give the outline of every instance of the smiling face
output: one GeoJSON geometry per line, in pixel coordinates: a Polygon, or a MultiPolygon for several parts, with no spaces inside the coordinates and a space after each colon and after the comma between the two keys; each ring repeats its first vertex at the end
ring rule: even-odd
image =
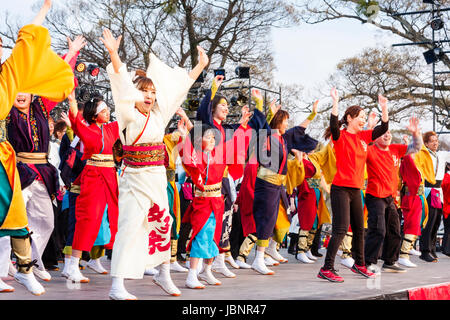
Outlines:
{"type": "Polygon", "coordinates": [[[215,138],[214,131],[212,130],[207,130],[204,134],[202,138],[202,150],[205,152],[209,152],[213,150],[215,146],[215,138]]]}
{"type": "Polygon", "coordinates": [[[225,121],[229,112],[228,103],[226,99],[222,97],[217,102],[213,100],[213,108],[212,106],[213,112],[213,119],[221,121],[225,121]]]}
{"type": "Polygon", "coordinates": [[[432,151],[435,152],[438,150],[439,144],[438,136],[436,135],[431,135],[428,139],[428,141],[423,143],[425,144],[425,146],[432,151]]]}
{"type": "Polygon", "coordinates": [[[387,132],[375,140],[375,143],[381,147],[386,147],[390,145],[392,141],[392,135],[390,132],[390,130],[387,131],[387,132]]]}
{"type": "Polygon", "coordinates": [[[25,113],[27,113],[30,106],[32,97],[31,94],[27,93],[18,93],[14,102],[13,106],[17,108],[19,110],[25,113]]]}
{"type": "Polygon", "coordinates": [[[153,107],[156,100],[156,91],[153,85],[149,86],[144,89],[140,90],[143,94],[144,97],[144,101],[138,102],[136,102],[136,106],[138,110],[144,113],[147,113],[151,111],[153,107]]]}
{"type": "Polygon", "coordinates": [[[110,119],[110,112],[109,107],[108,107],[104,109],[99,113],[97,114],[96,119],[95,119],[97,123],[103,124],[104,123],[108,123],[110,119]]]}
{"type": "Polygon", "coordinates": [[[364,110],[361,110],[356,117],[352,118],[352,116],[351,115],[347,115],[347,128],[350,132],[355,133],[357,133],[363,130],[366,123],[366,120],[367,116],[364,110]]]}

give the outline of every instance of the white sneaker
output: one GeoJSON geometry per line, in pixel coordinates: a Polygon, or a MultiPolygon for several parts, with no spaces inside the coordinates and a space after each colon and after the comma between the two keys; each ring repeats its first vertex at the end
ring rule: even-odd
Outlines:
{"type": "Polygon", "coordinates": [[[306,257],[307,255],[308,259],[316,261],[317,259],[317,257],[316,257],[312,254],[310,250],[306,252],[306,257]]]}
{"type": "Polygon", "coordinates": [[[266,266],[278,266],[280,263],[277,261],[273,259],[269,256],[268,255],[264,257],[264,262],[266,266]]]}
{"type": "Polygon", "coordinates": [[[170,270],[175,272],[179,272],[186,273],[189,271],[188,269],[182,266],[176,261],[170,264],[170,270]]]}
{"type": "Polygon", "coordinates": [[[258,259],[256,257],[251,266],[251,268],[261,274],[266,275],[271,275],[275,274],[275,272],[267,268],[266,264],[264,263],[264,259],[258,259]]]}
{"type": "Polygon", "coordinates": [[[73,281],[71,282],[80,283],[87,283],[90,281],[89,278],[83,276],[79,268],[79,264],[78,259],[71,257],[65,273],[67,277],[67,279],[73,281]]]}
{"type": "Polygon", "coordinates": [[[14,277],[14,276],[17,272],[17,270],[13,263],[10,261],[8,269],[8,275],[14,277]]]}
{"type": "Polygon", "coordinates": [[[239,269],[240,267],[233,258],[232,256],[226,256],[225,258],[225,262],[229,264],[231,266],[236,269],[239,269]]]}
{"type": "Polygon", "coordinates": [[[0,279],[0,293],[5,292],[14,292],[15,288],[11,286],[2,281],[1,277],[0,279]]]}
{"type": "Polygon", "coordinates": [[[417,265],[411,262],[409,259],[405,258],[399,258],[397,262],[402,265],[410,268],[414,268],[418,266],[417,265]]]}
{"type": "Polygon", "coordinates": [[[298,254],[297,252],[296,259],[303,263],[305,263],[309,264],[314,263],[314,261],[309,259],[305,253],[303,252],[299,252],[298,254]]]}
{"type": "Polygon", "coordinates": [[[25,286],[27,289],[29,291],[34,295],[38,296],[46,292],[45,291],[45,290],[41,284],[35,278],[33,273],[26,274],[19,272],[18,272],[14,275],[14,279],[19,283],[25,286]]]}
{"type": "Polygon", "coordinates": [[[107,270],[103,267],[100,261],[100,259],[91,259],[87,264],[86,266],[91,269],[100,274],[108,274],[107,270]]]}
{"type": "Polygon", "coordinates": [[[201,273],[198,276],[198,278],[207,282],[208,284],[213,285],[221,285],[221,282],[213,276],[212,271],[211,273],[211,268],[205,268],[205,270],[201,273]]]}
{"type": "Polygon", "coordinates": [[[280,254],[279,253],[277,249],[277,243],[272,239],[270,239],[269,245],[267,249],[266,247],[265,253],[271,257],[273,259],[280,262],[281,263],[285,263],[289,261],[280,254]]]}
{"type": "Polygon", "coordinates": [[[411,249],[408,253],[411,255],[420,256],[421,254],[421,252],[417,250],[413,249],[411,249]]]}
{"type": "Polygon", "coordinates": [[[238,259],[234,261],[236,262],[236,264],[242,269],[251,269],[251,265],[247,264],[247,263],[242,261],[238,259]]]}
{"type": "Polygon", "coordinates": [[[137,300],[137,297],[129,293],[125,289],[119,290],[121,289],[114,289],[112,287],[109,293],[109,298],[112,300],[137,300]]]}
{"type": "Polygon", "coordinates": [[[167,293],[172,296],[180,296],[181,294],[180,290],[176,287],[172,280],[170,276],[170,265],[166,264],[162,264],[158,273],[158,274],[153,277],[153,282],[159,286],[167,293]]]}
{"type": "Polygon", "coordinates": [[[346,267],[350,268],[351,269],[353,267],[354,263],[355,262],[353,258],[349,257],[344,259],[341,258],[341,259],[340,263],[346,267]]]}
{"type": "Polygon", "coordinates": [[[205,285],[201,283],[200,282],[197,277],[197,270],[195,270],[195,275],[189,274],[186,280],[185,285],[187,288],[194,289],[204,289],[205,287],[205,285]]]}
{"type": "Polygon", "coordinates": [[[212,264],[212,269],[215,273],[216,272],[220,273],[226,277],[231,278],[235,278],[236,276],[235,274],[228,269],[225,263],[224,258],[224,254],[218,254],[220,255],[216,256],[212,264]]]}
{"type": "Polygon", "coordinates": [[[158,274],[158,270],[155,268],[146,268],[144,272],[144,275],[147,275],[154,276],[158,274]]]}
{"type": "Polygon", "coordinates": [[[33,269],[33,274],[34,272],[35,276],[42,280],[47,282],[51,280],[51,275],[45,270],[41,270],[35,267],[33,269]]]}

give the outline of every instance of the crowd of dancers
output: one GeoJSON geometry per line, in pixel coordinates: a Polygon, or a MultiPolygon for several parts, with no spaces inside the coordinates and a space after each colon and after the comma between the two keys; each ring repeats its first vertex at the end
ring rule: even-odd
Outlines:
{"type": "Polygon", "coordinates": [[[187,289],[204,289],[208,285],[221,285],[216,273],[231,278],[237,277],[232,269],[252,269],[263,275],[275,274],[271,267],[289,261],[279,251],[289,241],[288,252],[294,254],[299,263],[313,263],[322,255],[318,249],[326,246],[325,264],[310,276],[334,282],[344,282],[334,268],[336,255],[341,254],[341,263],[363,278],[374,278],[380,271],[376,266],[379,259],[383,260],[382,271],[401,273],[418,266],[409,259],[419,241],[420,258],[427,262],[437,262],[436,247],[438,229],[443,219],[444,233],[440,247],[443,254],[450,256],[450,152],[439,150],[438,135],[434,132],[422,133],[418,119],[412,116],[406,128],[411,134],[400,144],[392,144],[387,98],[379,94],[381,120],[374,112],[369,115],[358,105],[341,110],[337,89],[330,90],[333,104],[328,128],[324,128],[323,144],[305,132],[317,114],[319,101],[314,102],[311,114],[301,123],[289,128],[289,113],[273,101],[264,114],[264,101],[259,90],[252,90],[253,106],[241,106],[241,119],[235,123],[228,121],[229,101],[219,92],[224,76],[215,76],[192,121],[181,108],[189,90],[210,61],[204,50],[198,46],[198,63],[191,71],[169,67],[152,53],[146,70],[129,70],[117,53],[122,41],[106,29],[99,40],[107,50],[111,61],[106,70],[110,81],[116,120],[110,122],[110,106],[99,96],[79,105],[75,96],[77,82],[73,72],[79,54],[86,44],[83,36],[68,40],[68,52],[61,58],[51,50],[48,30],[41,26],[52,3],[46,0],[36,18],[19,31],[18,39],[10,57],[1,66],[0,85],[0,292],[11,292],[15,289],[1,279],[9,274],[33,294],[40,295],[46,291],[39,280],[51,281],[49,270],[59,271],[59,260],[65,260],[60,275],[74,282],[87,283],[91,280],[82,273],[84,266],[111,277],[110,299],[133,300],[138,298],[125,289],[125,279],[141,279],[148,274],[168,295],[179,296],[181,292],[171,279],[171,272],[185,272],[187,289]],[[69,102],[69,111],[56,121],[49,115],[52,109],[66,98],[69,102]],[[105,254],[112,260],[108,271],[101,262],[105,254]],[[331,236],[326,237],[322,227],[330,224],[331,236]],[[178,122],[174,131],[168,129],[173,118],[178,122]],[[252,261],[248,258],[254,247],[255,255],[252,261]]]}

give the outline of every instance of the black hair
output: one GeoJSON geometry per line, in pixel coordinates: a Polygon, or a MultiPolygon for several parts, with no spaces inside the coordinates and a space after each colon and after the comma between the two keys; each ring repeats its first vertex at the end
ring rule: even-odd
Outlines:
{"type": "Polygon", "coordinates": [[[202,140],[207,131],[212,130],[215,136],[215,145],[217,146],[220,141],[220,133],[218,129],[208,124],[203,123],[201,124],[195,124],[193,128],[190,130],[189,134],[189,138],[194,147],[194,149],[198,150],[202,150],[202,140]]]}
{"type": "Polygon", "coordinates": [[[84,106],[83,113],[83,117],[88,123],[89,124],[95,123],[97,107],[103,100],[98,97],[96,97],[91,100],[85,103],[84,106]]]}

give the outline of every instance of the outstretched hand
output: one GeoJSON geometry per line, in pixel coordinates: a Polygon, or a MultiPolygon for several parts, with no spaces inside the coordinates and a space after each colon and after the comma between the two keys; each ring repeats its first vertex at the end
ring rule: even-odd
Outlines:
{"type": "Polygon", "coordinates": [[[421,133],[420,132],[419,119],[416,117],[414,116],[409,119],[409,124],[407,127],[407,128],[413,135],[417,135],[421,133]]]}
{"type": "Polygon", "coordinates": [[[202,47],[198,46],[197,47],[198,53],[198,57],[199,63],[203,68],[207,66],[209,62],[209,58],[206,53],[204,49],[202,47]]]}
{"type": "Polygon", "coordinates": [[[330,94],[333,100],[333,102],[339,102],[339,95],[337,89],[333,87],[331,90],[330,94]]]}
{"type": "Polygon", "coordinates": [[[61,119],[65,122],[68,127],[71,127],[71,124],[68,114],[63,112],[62,114],[61,112],[61,119]]]}
{"type": "Polygon", "coordinates": [[[271,103],[270,104],[270,108],[272,115],[275,115],[278,111],[279,110],[281,109],[281,105],[276,105],[276,99],[273,99],[271,103]]]}
{"type": "Polygon", "coordinates": [[[118,51],[122,37],[121,35],[117,38],[114,37],[112,33],[109,29],[104,29],[103,33],[103,37],[100,37],[100,39],[103,43],[110,54],[118,51]]]}
{"type": "Polygon", "coordinates": [[[249,109],[248,105],[246,105],[242,107],[241,112],[241,118],[239,121],[239,123],[245,127],[246,127],[252,115],[252,114],[249,110],[249,109]]]}
{"type": "Polygon", "coordinates": [[[73,56],[74,55],[84,47],[87,43],[84,37],[80,35],[79,35],[72,41],[68,36],[67,39],[69,50],[69,54],[70,52],[73,56]]]}
{"type": "Polygon", "coordinates": [[[316,100],[313,105],[313,109],[312,112],[316,114],[317,114],[319,101],[320,100],[316,100]]]}

